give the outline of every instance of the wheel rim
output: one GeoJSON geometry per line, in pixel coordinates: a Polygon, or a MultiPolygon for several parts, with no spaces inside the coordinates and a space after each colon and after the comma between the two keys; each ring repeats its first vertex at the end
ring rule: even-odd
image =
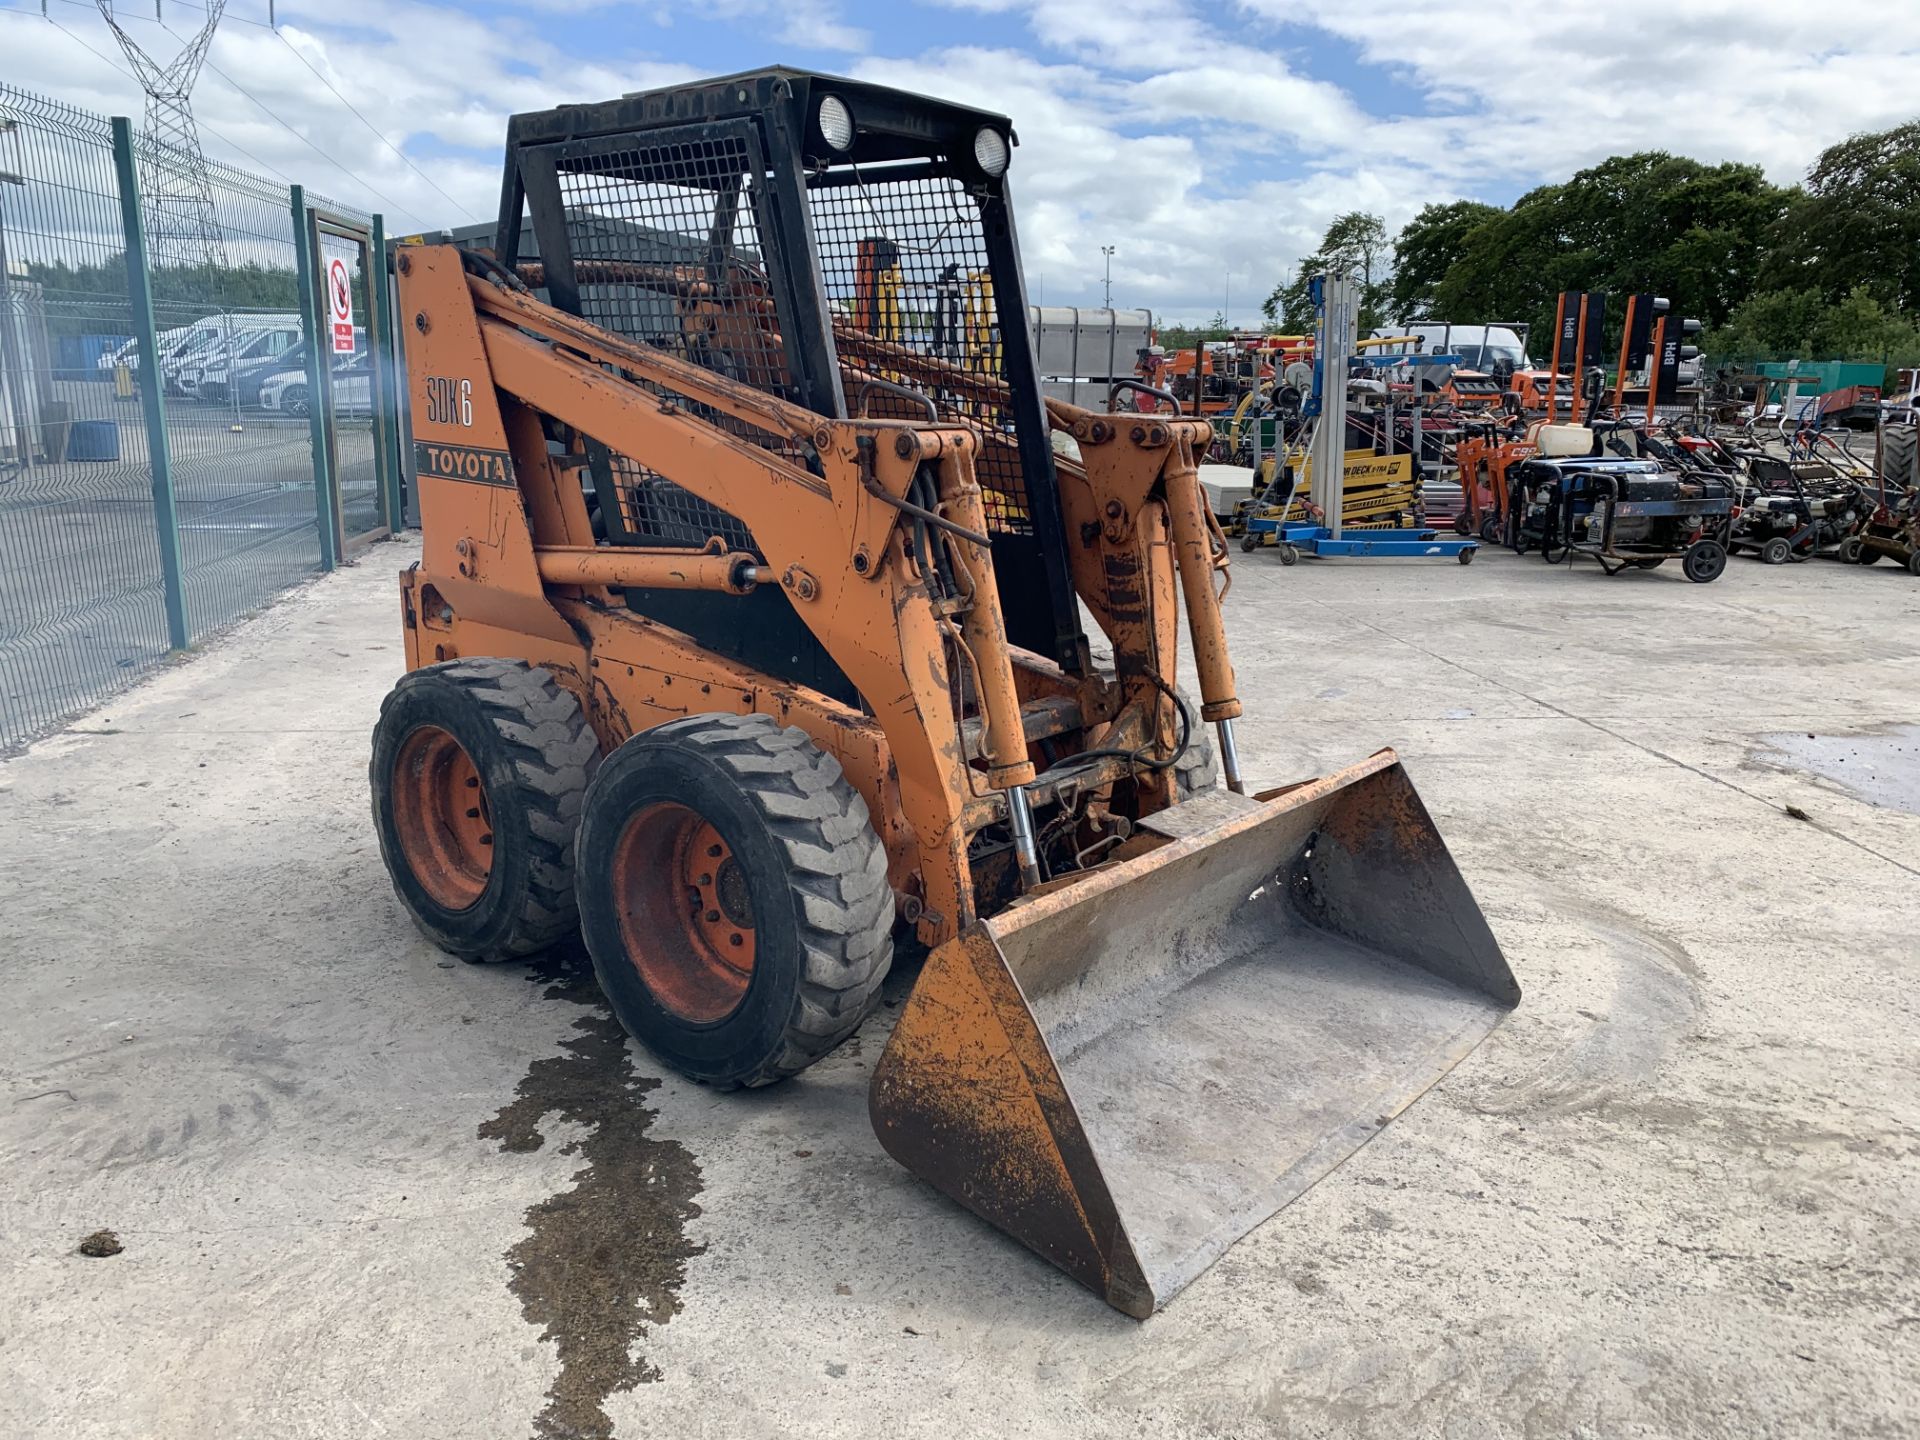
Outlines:
{"type": "Polygon", "coordinates": [[[757,940],[750,893],[743,870],[721,833],[699,813],[672,802],[644,805],[627,822],[616,845],[611,866],[615,908],[626,954],[653,998],[680,1019],[694,1023],[715,1023],[732,1013],[746,997],[755,965],[757,940]]]}
{"type": "Polygon", "coordinates": [[[445,910],[462,911],[477,903],[487,887],[493,864],[491,812],[486,791],[471,756],[451,733],[436,726],[421,726],[408,734],[397,753],[391,789],[395,827],[410,870],[427,895],[445,910]]]}

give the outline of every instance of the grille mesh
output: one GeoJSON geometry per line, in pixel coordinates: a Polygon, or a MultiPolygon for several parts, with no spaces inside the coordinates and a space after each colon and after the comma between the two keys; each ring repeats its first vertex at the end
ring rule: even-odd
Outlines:
{"type": "MultiPolygon", "coordinates": [[[[560,163],[558,177],[583,319],[740,382],[789,398],[793,389],[762,257],[755,187],[763,182],[744,141],[705,138],[696,142],[637,145],[560,163]]],[[[734,547],[760,553],[744,523],[626,456],[611,457],[619,510],[606,518],[610,536],[644,545],[698,545],[717,534],[734,547]]],[[[805,465],[788,438],[761,430],[655,383],[649,388],[716,427],[805,465]]]]}
{"type": "MultiPolygon", "coordinates": [[[[917,165],[862,171],[850,167],[813,178],[807,195],[824,287],[835,317],[836,343],[850,404],[858,408],[860,387],[871,378],[909,387],[933,399],[943,418],[966,421],[981,433],[982,445],[976,467],[992,532],[1031,533],[1009,395],[1004,384],[1004,358],[979,203],[958,180],[917,165]]],[[[868,392],[873,414],[913,413],[894,399],[891,409],[881,403],[882,392],[868,392]]]]}

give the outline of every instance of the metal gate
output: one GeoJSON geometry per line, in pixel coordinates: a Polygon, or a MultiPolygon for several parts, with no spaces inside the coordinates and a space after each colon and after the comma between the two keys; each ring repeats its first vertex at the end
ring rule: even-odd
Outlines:
{"type": "Polygon", "coordinates": [[[315,337],[307,358],[310,422],[316,454],[325,458],[315,470],[325,476],[316,501],[324,540],[333,557],[345,558],[403,526],[397,511],[397,479],[393,471],[392,371],[383,250],[378,229],[306,204],[296,189],[294,204],[303,226],[302,293],[315,337]]]}

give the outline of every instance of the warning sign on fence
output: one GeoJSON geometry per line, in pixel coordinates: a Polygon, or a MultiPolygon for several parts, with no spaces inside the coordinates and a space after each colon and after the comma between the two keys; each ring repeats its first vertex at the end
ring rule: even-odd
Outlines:
{"type": "Polygon", "coordinates": [[[332,351],[337,354],[352,354],[355,348],[350,276],[346,260],[335,257],[328,262],[327,287],[332,329],[332,351]]]}

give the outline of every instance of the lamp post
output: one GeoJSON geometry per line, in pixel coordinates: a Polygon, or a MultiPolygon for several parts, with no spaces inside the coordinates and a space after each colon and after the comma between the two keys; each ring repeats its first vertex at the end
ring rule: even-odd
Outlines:
{"type": "Polygon", "coordinates": [[[1105,268],[1104,287],[1104,307],[1111,310],[1111,259],[1115,252],[1115,247],[1110,245],[1103,245],[1101,249],[1104,259],[1105,268]]]}

